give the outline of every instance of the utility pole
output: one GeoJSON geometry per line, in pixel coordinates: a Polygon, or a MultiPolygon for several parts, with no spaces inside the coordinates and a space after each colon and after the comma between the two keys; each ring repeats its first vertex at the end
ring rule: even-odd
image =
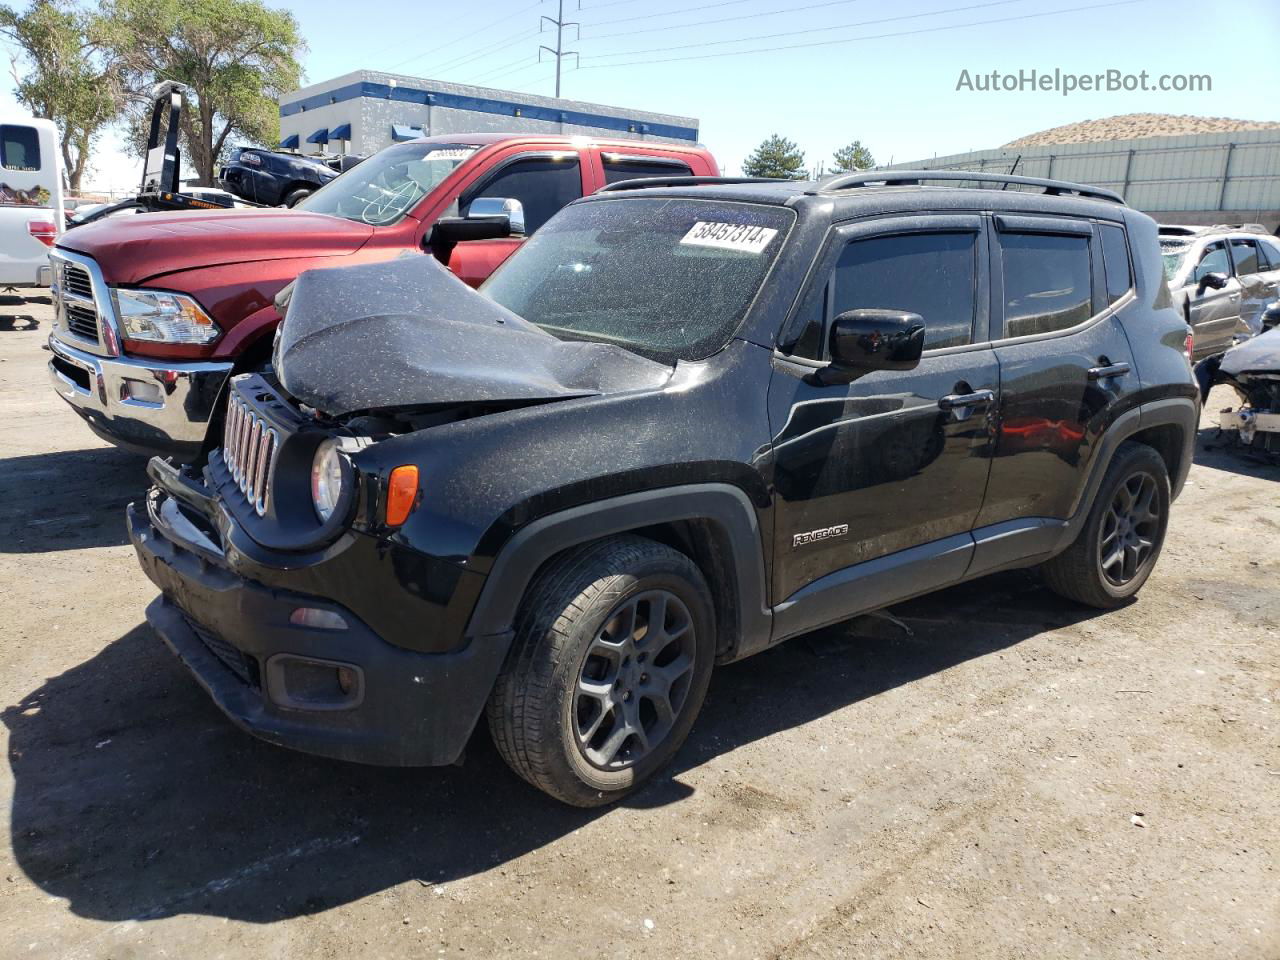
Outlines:
{"type": "Polygon", "coordinates": [[[547,22],[556,27],[556,45],[555,50],[545,45],[540,45],[538,55],[538,62],[542,62],[542,52],[546,51],[556,58],[555,98],[559,98],[561,90],[561,64],[564,57],[573,55],[577,63],[578,53],[574,51],[567,51],[563,49],[563,32],[565,28],[571,26],[576,28],[576,37],[580,37],[580,24],[576,22],[570,22],[564,21],[564,0],[558,0],[558,16],[554,18],[544,15],[540,19],[540,33],[547,22]]]}

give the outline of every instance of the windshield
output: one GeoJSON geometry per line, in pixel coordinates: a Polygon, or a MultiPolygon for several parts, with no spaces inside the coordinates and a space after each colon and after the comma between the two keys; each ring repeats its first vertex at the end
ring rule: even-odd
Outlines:
{"type": "Polygon", "coordinates": [[[296,209],[336,216],[377,226],[397,223],[423,197],[434,189],[464,160],[477,150],[476,146],[455,144],[416,143],[410,142],[388,147],[344,173],[296,205],[296,209]]]}
{"type": "Polygon", "coordinates": [[[1175,277],[1189,248],[1187,244],[1162,242],[1161,249],[1166,279],[1170,281],[1175,277]]]}
{"type": "Polygon", "coordinates": [[[664,363],[705,358],[722,347],[736,328],[782,246],[795,215],[787,208],[742,203],[636,197],[568,206],[545,225],[482,286],[480,293],[562,339],[611,342],[664,363]]]}

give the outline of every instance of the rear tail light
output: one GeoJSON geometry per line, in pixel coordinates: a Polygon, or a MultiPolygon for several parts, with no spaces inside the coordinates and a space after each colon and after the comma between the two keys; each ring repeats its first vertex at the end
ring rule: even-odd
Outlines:
{"type": "Polygon", "coordinates": [[[57,236],[57,231],[55,223],[51,221],[35,220],[29,220],[27,224],[28,233],[34,238],[50,247],[54,246],[57,236]]]}
{"type": "Polygon", "coordinates": [[[1194,332],[1190,327],[1187,331],[1184,343],[1184,353],[1189,363],[1193,357],[1194,345],[1194,332]]]}

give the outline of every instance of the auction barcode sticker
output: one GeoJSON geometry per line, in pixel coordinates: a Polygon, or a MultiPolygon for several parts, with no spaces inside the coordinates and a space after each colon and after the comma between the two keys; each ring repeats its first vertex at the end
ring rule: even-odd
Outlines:
{"type": "Polygon", "coordinates": [[[681,244],[709,247],[739,251],[758,255],[762,252],[777,233],[777,229],[746,224],[697,221],[680,241],[681,244]]]}

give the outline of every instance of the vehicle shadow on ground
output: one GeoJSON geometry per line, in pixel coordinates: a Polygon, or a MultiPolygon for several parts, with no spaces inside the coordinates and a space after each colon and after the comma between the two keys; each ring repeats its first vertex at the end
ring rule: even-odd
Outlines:
{"type": "Polygon", "coordinates": [[[18,331],[25,332],[38,329],[41,322],[31,314],[0,314],[0,332],[7,331],[18,331]]]}
{"type": "Polygon", "coordinates": [[[1202,427],[1197,433],[1194,460],[1196,465],[1226,472],[1235,473],[1255,478],[1280,481],[1280,456],[1269,459],[1264,455],[1253,453],[1234,440],[1231,435],[1214,427],[1202,427]]]}
{"type": "MultiPolygon", "coordinates": [[[[10,762],[15,783],[11,828],[16,862],[46,894],[66,899],[75,915],[109,921],[144,920],[191,912],[261,923],[322,911],[416,879],[426,884],[452,882],[507,863],[612,812],[563,807],[517,779],[502,763],[483,731],[476,733],[462,768],[407,770],[365,767],[315,758],[262,744],[232,727],[146,626],[139,625],[88,661],[46,682],[0,715],[10,734],[10,762]]],[[[717,670],[704,710],[672,769],[625,801],[629,807],[654,808],[680,802],[693,793],[680,775],[730,750],[849,707],[848,725],[858,725],[857,703],[971,659],[991,655],[1034,635],[1096,614],[1051,596],[1030,574],[1015,571],[896,607],[913,634],[884,619],[863,618],[800,638],[751,659],[717,670]]]]}
{"type": "Polygon", "coordinates": [[[120,545],[128,542],[123,509],[129,501],[140,499],[149,484],[145,471],[147,458],[115,448],[97,448],[0,458],[0,553],[32,553],[120,545]]]}

